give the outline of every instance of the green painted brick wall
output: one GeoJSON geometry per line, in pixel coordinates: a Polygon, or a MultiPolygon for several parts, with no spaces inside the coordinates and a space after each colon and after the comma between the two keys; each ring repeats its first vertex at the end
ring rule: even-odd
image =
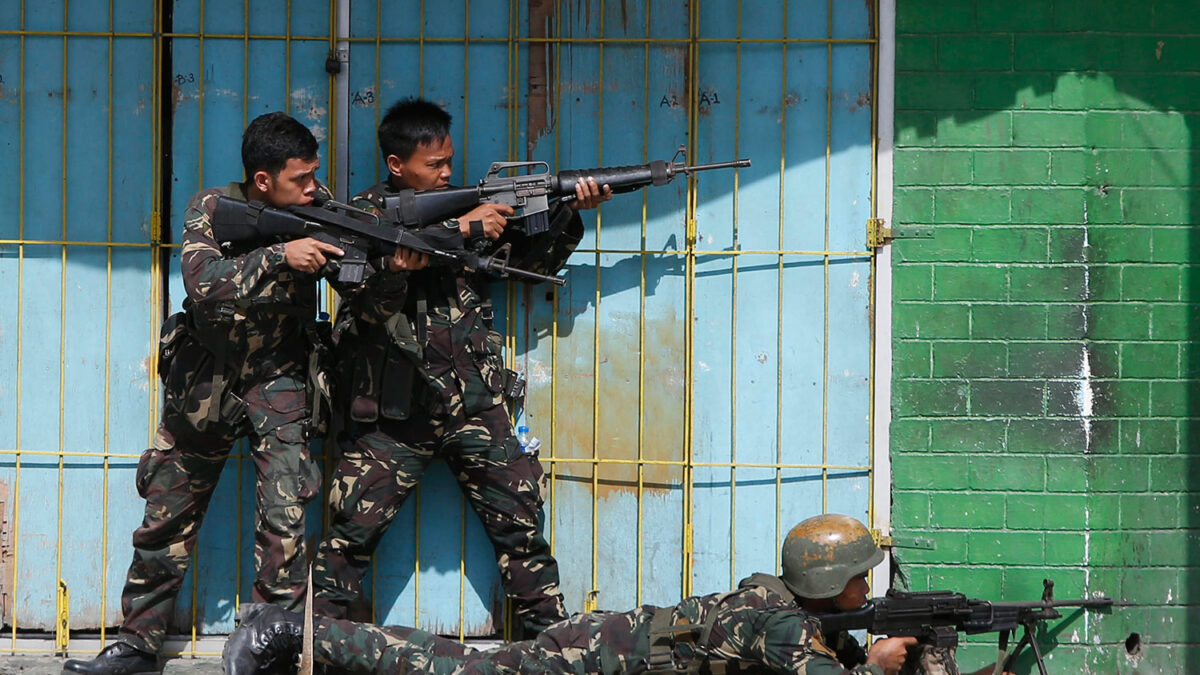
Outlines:
{"type": "MultiPolygon", "coordinates": [[[[899,0],[897,5],[894,226],[933,226],[933,239],[897,239],[893,245],[893,402],[891,430],[893,525],[897,532],[934,538],[937,550],[898,550],[915,589],[953,588],[974,596],[1010,600],[1036,599],[1044,576],[1055,579],[1062,598],[1102,591],[1129,605],[1107,615],[1070,616],[1040,636],[1053,673],[1200,673],[1200,281],[1200,112],[1200,8],[1194,0],[1102,2],[1079,0],[899,0]],[[1141,647],[1130,654],[1134,633],[1141,647]]],[[[994,658],[994,645],[972,637],[960,650],[961,664],[971,670],[994,658]]]]}

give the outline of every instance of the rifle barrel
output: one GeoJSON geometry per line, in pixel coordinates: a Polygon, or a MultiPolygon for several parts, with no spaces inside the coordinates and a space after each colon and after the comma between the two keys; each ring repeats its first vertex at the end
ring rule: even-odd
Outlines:
{"type": "Polygon", "coordinates": [[[684,173],[714,169],[729,168],[741,168],[750,166],[752,161],[748,158],[743,158],[730,161],[678,167],[677,171],[684,173]]]}

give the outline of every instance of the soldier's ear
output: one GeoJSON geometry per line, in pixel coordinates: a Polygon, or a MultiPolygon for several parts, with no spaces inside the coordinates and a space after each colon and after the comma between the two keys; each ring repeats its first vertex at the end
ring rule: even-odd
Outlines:
{"type": "Polygon", "coordinates": [[[255,172],[252,177],[252,181],[255,187],[260,191],[264,193],[269,193],[274,181],[274,179],[268,171],[264,170],[260,170],[255,172]]]}
{"type": "Polygon", "coordinates": [[[397,176],[399,178],[403,178],[404,161],[400,159],[397,155],[389,154],[386,159],[386,163],[390,174],[397,176]]]}

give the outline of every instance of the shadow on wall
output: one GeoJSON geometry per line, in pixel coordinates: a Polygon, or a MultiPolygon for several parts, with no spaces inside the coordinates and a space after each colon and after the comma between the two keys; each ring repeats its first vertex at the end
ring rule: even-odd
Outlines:
{"type": "MultiPolygon", "coordinates": [[[[1200,546],[1196,545],[1200,516],[1200,459],[1190,437],[1200,428],[1190,421],[1200,417],[1200,396],[1194,381],[1200,371],[1200,354],[1190,345],[1200,341],[1200,317],[1193,304],[1200,295],[1200,235],[1192,225],[1192,214],[1200,212],[1200,191],[1191,167],[1200,116],[1195,78],[1168,73],[1158,64],[1157,72],[1109,74],[1093,66],[1082,72],[980,73],[960,87],[967,95],[960,107],[988,105],[986,110],[925,111],[930,105],[948,106],[938,91],[939,73],[898,75],[896,130],[898,148],[984,144],[975,140],[995,134],[995,148],[1081,148],[1086,152],[1078,221],[1051,222],[1049,227],[1081,227],[1083,236],[1072,250],[1079,258],[1051,259],[1051,263],[1080,264],[1079,321],[1077,336],[1081,369],[1074,382],[1080,433],[1061,439],[1064,449],[1083,444],[1088,511],[1084,593],[1103,592],[1129,605],[1106,615],[1068,616],[1039,635],[1045,648],[1082,642],[1079,633],[1059,635],[1063,626],[1083,618],[1103,651],[1086,659],[1093,672],[1176,672],[1200,671],[1194,640],[1196,591],[1200,586],[1200,546]],[[1118,305],[1128,311],[1131,302],[1141,305],[1144,333],[1123,335],[1111,320],[1118,305]],[[1164,278],[1178,277],[1179,298],[1161,298],[1154,288],[1133,285],[1165,269],[1164,278]],[[1074,126],[1037,114],[1072,112],[1076,101],[1084,101],[1074,126]],[[1126,482],[1139,469],[1124,466],[1126,458],[1137,461],[1150,480],[1136,489],[1126,482]],[[1130,149],[1152,158],[1134,165],[1130,149]],[[916,89],[903,92],[910,79],[916,89]]],[[[1030,192],[1010,194],[1013,220],[1036,226],[1062,212],[1030,192]]],[[[971,217],[940,211],[934,194],[930,214],[938,225],[970,223],[971,217]]],[[[1053,172],[1029,183],[1034,188],[1060,186],[1053,172]]],[[[1016,671],[1028,673],[1033,664],[1027,651],[1016,671]]],[[[1061,187],[1077,187],[1081,181],[1063,180],[1061,187]]],[[[1050,461],[1049,471],[1070,471],[1050,461]]],[[[1011,186],[995,180],[994,187],[1002,190],[1011,186]]],[[[960,260],[975,260],[969,249],[960,260]]],[[[903,154],[897,154],[899,176],[903,154]]]]}

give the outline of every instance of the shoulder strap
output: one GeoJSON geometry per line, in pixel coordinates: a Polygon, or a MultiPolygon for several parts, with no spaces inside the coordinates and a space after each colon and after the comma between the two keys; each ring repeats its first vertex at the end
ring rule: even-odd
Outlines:
{"type": "Polygon", "coordinates": [[[710,659],[700,652],[707,644],[721,606],[728,598],[741,592],[741,588],[718,595],[702,623],[674,623],[673,619],[675,607],[663,607],[656,610],[650,624],[650,652],[646,658],[647,669],[651,671],[696,674],[705,662],[709,663],[711,671],[716,675],[724,672],[725,666],[724,659],[710,659]],[[698,630],[700,634],[696,642],[696,653],[686,668],[675,662],[674,655],[674,646],[679,634],[695,634],[698,630]]]}
{"type": "Polygon", "coordinates": [[[739,589],[758,587],[762,587],[783,597],[789,602],[796,603],[796,597],[787,587],[781,578],[777,576],[763,573],[756,573],[742,580],[739,584],[739,589]]]}

